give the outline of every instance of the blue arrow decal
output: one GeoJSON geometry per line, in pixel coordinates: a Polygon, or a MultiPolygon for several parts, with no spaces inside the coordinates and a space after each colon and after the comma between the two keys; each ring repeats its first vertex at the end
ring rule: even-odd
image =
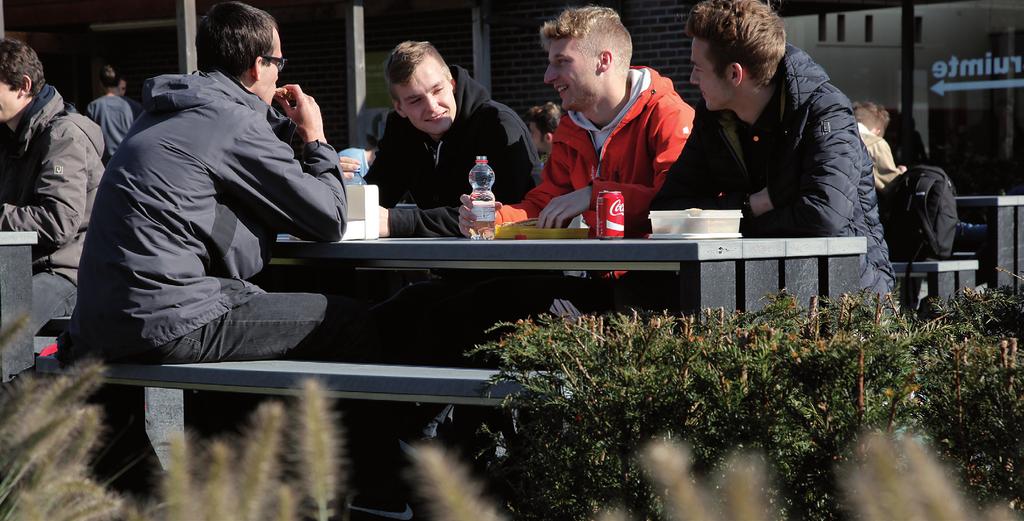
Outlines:
{"type": "Polygon", "coordinates": [[[1002,80],[976,81],[950,83],[945,83],[943,79],[929,88],[940,96],[944,96],[945,92],[952,91],[986,90],[997,89],[1008,89],[1024,87],[1024,79],[1006,79],[1002,80]]]}

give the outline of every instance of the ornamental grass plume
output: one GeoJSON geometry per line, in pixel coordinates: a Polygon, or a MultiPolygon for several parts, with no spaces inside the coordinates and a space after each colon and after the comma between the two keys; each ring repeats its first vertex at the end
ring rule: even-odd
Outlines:
{"type": "Polygon", "coordinates": [[[753,453],[742,453],[732,456],[726,463],[721,487],[717,487],[724,500],[723,505],[723,519],[759,519],[768,520],[781,518],[777,513],[772,512],[771,504],[769,500],[769,491],[766,467],[763,460],[753,453]]]}
{"type": "Polygon", "coordinates": [[[342,481],[338,471],[343,454],[337,427],[340,423],[331,412],[326,394],[321,385],[312,380],[304,382],[297,442],[300,452],[300,467],[307,496],[314,506],[315,513],[314,518],[323,521],[334,517],[333,509],[337,504],[338,488],[342,481]]]}
{"type": "Polygon", "coordinates": [[[603,511],[598,516],[594,518],[594,521],[633,521],[624,510],[616,508],[603,511]]]}
{"type": "Polygon", "coordinates": [[[482,486],[470,477],[468,471],[440,446],[428,444],[420,444],[412,457],[414,481],[420,495],[424,498],[432,519],[451,521],[502,521],[506,518],[499,514],[490,502],[482,498],[482,486]]]}
{"type": "Polygon", "coordinates": [[[161,482],[162,506],[163,519],[167,521],[192,521],[206,518],[194,510],[198,505],[195,501],[194,486],[187,437],[184,433],[175,433],[169,441],[169,452],[168,467],[161,482]]]}
{"type": "MultiPolygon", "coordinates": [[[[97,406],[84,404],[87,397],[99,386],[102,368],[96,365],[82,365],[75,375],[45,378],[27,375],[5,386],[0,393],[0,446],[0,520],[53,520],[84,521],[113,519],[118,517],[123,507],[122,499],[105,489],[92,478],[89,465],[99,438],[101,415],[97,406]]],[[[5,344],[12,333],[9,329],[0,339],[0,344],[5,344]]]]}
{"type": "Polygon", "coordinates": [[[949,478],[933,456],[926,452],[918,441],[906,435],[897,443],[881,433],[872,433],[862,440],[864,459],[860,464],[847,471],[844,483],[848,503],[858,516],[866,521],[884,521],[895,519],[914,521],[956,521],[981,518],[978,513],[970,511],[949,478]]]}
{"type": "Polygon", "coordinates": [[[250,426],[250,435],[246,440],[242,454],[242,468],[246,470],[238,484],[239,505],[238,518],[247,521],[259,519],[261,514],[274,497],[274,487],[279,485],[276,479],[280,471],[281,448],[285,418],[284,407],[278,402],[264,402],[254,414],[250,426]]]}
{"type": "Polygon", "coordinates": [[[656,441],[649,444],[642,452],[641,459],[643,466],[655,487],[660,493],[668,518],[674,521],[712,521],[717,519],[708,509],[704,499],[704,494],[691,476],[692,456],[688,448],[668,441],[656,441]]]}
{"type": "Polygon", "coordinates": [[[330,405],[322,386],[309,380],[304,385],[295,416],[289,418],[281,402],[269,401],[258,406],[249,423],[238,437],[228,437],[203,444],[186,442],[184,434],[172,439],[170,464],[163,476],[160,500],[141,514],[140,518],[165,521],[218,521],[226,519],[250,521],[293,521],[300,518],[324,521],[337,518],[338,484],[343,482],[342,449],[337,433],[336,420],[331,413],[330,405]],[[285,435],[286,425],[296,425],[294,440],[285,435]],[[293,454],[283,449],[285,442],[296,449],[293,454]],[[202,462],[203,468],[199,469],[195,462],[202,462]],[[242,447],[237,453],[231,447],[242,447]]]}

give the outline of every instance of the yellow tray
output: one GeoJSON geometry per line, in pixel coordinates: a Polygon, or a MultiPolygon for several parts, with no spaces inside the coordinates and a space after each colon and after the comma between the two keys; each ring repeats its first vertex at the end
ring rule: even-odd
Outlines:
{"type": "Polygon", "coordinates": [[[538,228],[534,226],[524,226],[512,223],[496,227],[495,239],[512,240],[540,240],[563,239],[587,239],[589,235],[589,229],[583,228],[538,228]]]}

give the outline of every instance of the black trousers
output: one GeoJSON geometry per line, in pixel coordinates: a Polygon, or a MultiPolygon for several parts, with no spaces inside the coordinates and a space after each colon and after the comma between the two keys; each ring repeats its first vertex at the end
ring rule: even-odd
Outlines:
{"type": "Polygon", "coordinates": [[[144,363],[183,363],[279,359],[302,359],[340,361],[368,361],[381,355],[377,341],[376,328],[364,304],[348,297],[301,293],[266,293],[255,297],[194,331],[147,352],[121,360],[144,363]]]}

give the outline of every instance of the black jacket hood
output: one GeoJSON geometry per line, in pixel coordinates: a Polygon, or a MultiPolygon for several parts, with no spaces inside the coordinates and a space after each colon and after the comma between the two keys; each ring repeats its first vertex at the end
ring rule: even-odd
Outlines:
{"type": "Polygon", "coordinates": [[[485,87],[471,77],[466,69],[456,65],[450,65],[449,68],[455,81],[455,87],[454,96],[456,104],[456,117],[448,133],[459,132],[480,106],[491,99],[490,94],[485,87]]]}

